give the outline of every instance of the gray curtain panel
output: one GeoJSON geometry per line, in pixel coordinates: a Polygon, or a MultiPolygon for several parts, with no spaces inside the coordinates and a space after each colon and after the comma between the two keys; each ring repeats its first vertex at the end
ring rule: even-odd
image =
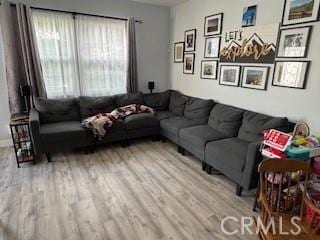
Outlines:
{"type": "Polygon", "coordinates": [[[136,40],[135,23],[135,19],[133,18],[129,18],[128,21],[128,25],[127,29],[128,33],[128,62],[127,83],[127,92],[130,93],[138,92],[139,91],[138,84],[137,61],[136,40]]]}
{"type": "MultiPolygon", "coordinates": [[[[0,7],[0,21],[2,33],[2,37],[4,46],[6,71],[6,76],[8,87],[10,113],[16,113],[24,111],[24,104],[20,95],[19,85],[27,85],[31,86],[33,97],[46,97],[46,94],[43,77],[38,50],[36,42],[30,7],[19,3],[13,8],[8,1],[3,1],[0,7]]],[[[32,105],[34,99],[30,99],[32,105]]]]}

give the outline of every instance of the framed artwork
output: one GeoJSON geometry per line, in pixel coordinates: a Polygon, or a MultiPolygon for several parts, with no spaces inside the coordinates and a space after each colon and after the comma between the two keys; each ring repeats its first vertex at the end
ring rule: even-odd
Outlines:
{"type": "Polygon", "coordinates": [[[208,79],[215,80],[217,79],[218,61],[216,60],[205,60],[201,62],[201,78],[204,79],[208,79]]]}
{"type": "Polygon", "coordinates": [[[247,7],[243,9],[242,22],[242,27],[247,27],[254,26],[256,25],[257,9],[257,5],[254,5],[247,7]]]}
{"type": "Polygon", "coordinates": [[[267,85],[269,74],[269,67],[251,66],[244,66],[243,70],[242,79],[242,85],[240,85],[244,88],[248,88],[261,90],[265,90],[267,89],[267,85]]]}
{"type": "Polygon", "coordinates": [[[239,86],[240,78],[241,66],[237,65],[221,65],[220,70],[220,77],[219,84],[221,85],[234,86],[238,87],[239,86]]]}
{"type": "Polygon", "coordinates": [[[305,89],[306,85],[306,82],[310,64],[310,61],[276,61],[275,64],[275,68],[273,80],[272,85],[275,86],[292,88],[305,89]]]}
{"type": "Polygon", "coordinates": [[[195,54],[193,53],[187,53],[184,55],[184,59],[183,70],[184,74],[194,74],[194,68],[195,54]]]}
{"type": "Polygon", "coordinates": [[[185,31],[185,52],[190,52],[195,51],[196,45],[196,29],[191,29],[193,30],[189,30],[185,31]]]}
{"type": "Polygon", "coordinates": [[[307,57],[307,53],[309,44],[310,34],[312,27],[313,26],[309,26],[307,27],[303,27],[286,29],[282,29],[280,35],[277,57],[286,58],[286,57],[303,58],[307,57]]]}
{"type": "Polygon", "coordinates": [[[184,42],[176,42],[174,45],[174,62],[177,63],[182,63],[184,59],[184,42]]]}
{"type": "Polygon", "coordinates": [[[205,17],[204,32],[204,37],[209,36],[221,34],[222,30],[223,18],[223,13],[218,13],[220,14],[217,14],[205,17]]]}
{"type": "Polygon", "coordinates": [[[219,56],[220,46],[221,38],[219,37],[210,37],[205,39],[205,49],[204,58],[218,58],[219,56]]]}
{"type": "Polygon", "coordinates": [[[284,12],[283,13],[282,25],[290,25],[318,21],[319,17],[319,12],[320,0],[285,0],[284,12]]]}

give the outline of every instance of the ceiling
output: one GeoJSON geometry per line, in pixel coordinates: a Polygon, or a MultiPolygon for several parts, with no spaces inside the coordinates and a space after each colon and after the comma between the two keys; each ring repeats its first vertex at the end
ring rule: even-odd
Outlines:
{"type": "Polygon", "coordinates": [[[156,5],[167,6],[169,7],[174,6],[180,3],[188,1],[186,0],[132,0],[132,1],[144,3],[156,5]]]}

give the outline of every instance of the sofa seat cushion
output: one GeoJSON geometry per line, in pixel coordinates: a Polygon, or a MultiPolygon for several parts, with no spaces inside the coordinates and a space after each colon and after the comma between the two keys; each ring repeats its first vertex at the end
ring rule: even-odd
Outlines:
{"type": "Polygon", "coordinates": [[[80,108],[81,118],[84,119],[88,117],[93,116],[99,113],[106,113],[111,112],[114,110],[113,97],[109,96],[106,96],[102,97],[79,97],[79,102],[80,108]]]}
{"type": "Polygon", "coordinates": [[[158,120],[162,120],[167,119],[173,117],[177,116],[176,115],[170,111],[157,111],[155,112],[155,116],[158,120]]]}
{"type": "MultiPolygon", "coordinates": [[[[190,127],[198,125],[199,124],[195,121],[193,121],[184,117],[174,116],[176,117],[173,117],[166,119],[160,121],[161,131],[162,132],[167,133],[175,138],[170,140],[177,141],[175,140],[179,139],[179,131],[184,128],[190,127]]],[[[166,133],[165,136],[167,136],[166,133]]]]}
{"type": "Polygon", "coordinates": [[[226,138],[225,134],[222,133],[212,128],[208,125],[200,125],[198,126],[197,126],[181,129],[179,133],[180,139],[180,145],[188,151],[195,155],[197,157],[201,159],[199,160],[204,160],[204,155],[206,143],[213,141],[222,139],[226,138]]]}
{"type": "Polygon", "coordinates": [[[207,143],[205,153],[205,159],[207,163],[217,169],[225,173],[231,178],[238,178],[233,180],[239,181],[239,176],[240,178],[242,173],[245,165],[249,142],[238,138],[228,138],[230,139],[225,139],[217,141],[214,141],[207,143]]]}
{"type": "Polygon", "coordinates": [[[128,130],[136,129],[151,128],[158,128],[160,127],[160,123],[159,121],[153,114],[149,113],[137,113],[139,114],[134,114],[126,117],[124,120],[125,125],[128,130]]]}
{"type": "Polygon", "coordinates": [[[191,97],[187,100],[184,111],[184,116],[189,119],[192,120],[199,122],[199,124],[207,124],[209,115],[212,108],[214,104],[214,100],[207,100],[191,97]]]}
{"type": "Polygon", "coordinates": [[[171,92],[172,91],[168,90],[161,93],[146,94],[145,93],[143,97],[144,103],[145,105],[150,107],[157,111],[162,110],[167,110],[169,106],[169,104],[171,92]]]}
{"type": "Polygon", "coordinates": [[[88,129],[84,129],[79,121],[66,121],[64,122],[42,124],[40,127],[40,133],[41,141],[45,143],[56,142],[81,141],[83,141],[87,138],[89,138],[93,136],[92,132],[88,129]]]}

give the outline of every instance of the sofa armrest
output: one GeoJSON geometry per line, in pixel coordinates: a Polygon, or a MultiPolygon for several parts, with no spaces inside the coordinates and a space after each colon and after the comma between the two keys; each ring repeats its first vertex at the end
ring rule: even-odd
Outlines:
{"type": "Polygon", "coordinates": [[[40,132],[40,121],[39,114],[36,109],[32,108],[30,111],[29,116],[29,123],[31,134],[31,136],[35,153],[37,155],[41,153],[41,149],[40,132]]]}
{"type": "Polygon", "coordinates": [[[262,141],[257,141],[249,144],[247,152],[246,161],[244,168],[241,182],[241,186],[242,186],[247,190],[249,190],[256,187],[258,183],[259,175],[257,171],[259,165],[262,159],[262,157],[260,152],[260,148],[262,141]]]}

